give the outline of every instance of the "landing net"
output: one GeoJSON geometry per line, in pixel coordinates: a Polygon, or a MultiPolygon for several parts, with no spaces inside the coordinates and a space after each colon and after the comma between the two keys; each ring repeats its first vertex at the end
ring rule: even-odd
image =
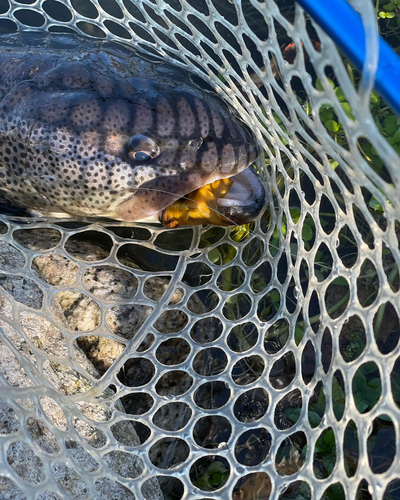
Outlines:
{"type": "Polygon", "coordinates": [[[121,41],[162,57],[206,79],[251,127],[265,153],[256,164],[266,183],[268,203],[256,222],[245,228],[196,227],[171,230],[149,225],[102,222],[88,224],[54,220],[25,220],[2,215],[0,249],[0,498],[55,499],[281,499],[399,499],[399,408],[400,404],[399,309],[400,136],[397,118],[371,87],[377,48],[373,3],[352,2],[361,10],[371,42],[364,79],[299,5],[286,1],[167,0],[48,0],[0,1],[0,31],[33,30],[72,32],[121,41]]]}

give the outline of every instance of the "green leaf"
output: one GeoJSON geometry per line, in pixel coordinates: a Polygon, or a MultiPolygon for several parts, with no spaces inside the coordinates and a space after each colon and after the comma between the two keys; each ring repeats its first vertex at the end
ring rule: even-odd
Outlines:
{"type": "Polygon", "coordinates": [[[328,121],[324,122],[325,125],[328,130],[332,132],[336,132],[339,130],[339,126],[337,122],[334,120],[326,120],[328,121]]]}
{"type": "Polygon", "coordinates": [[[321,443],[321,447],[327,451],[332,449],[332,448],[335,444],[335,438],[334,433],[332,429],[329,429],[324,433],[323,438],[318,440],[317,443],[320,441],[321,443]]]}
{"type": "Polygon", "coordinates": [[[335,405],[339,404],[344,404],[345,402],[345,394],[337,379],[334,377],[332,381],[332,398],[334,399],[335,405]]]}
{"type": "Polygon", "coordinates": [[[295,224],[299,221],[301,213],[300,209],[297,207],[291,207],[290,210],[291,217],[293,221],[295,224]]]}
{"type": "Polygon", "coordinates": [[[347,280],[343,277],[339,276],[339,277],[335,279],[332,283],[333,285],[337,285],[344,286],[348,285],[348,284],[347,280]]]}
{"type": "Polygon", "coordinates": [[[313,229],[306,223],[303,224],[302,233],[302,237],[304,241],[308,241],[312,240],[313,236],[313,229]]]}
{"type": "Polygon", "coordinates": [[[208,257],[211,262],[215,264],[219,259],[220,257],[220,253],[218,249],[219,248],[214,248],[208,253],[208,257]]]}
{"type": "Polygon", "coordinates": [[[382,206],[378,200],[373,196],[372,196],[368,204],[369,204],[369,207],[374,210],[379,212],[383,212],[383,210],[382,206]]]}
{"type": "Polygon", "coordinates": [[[325,123],[329,120],[332,120],[334,117],[334,113],[332,109],[332,107],[321,112],[320,113],[320,117],[322,122],[325,123]]]}
{"type": "Polygon", "coordinates": [[[337,87],[335,90],[336,97],[337,97],[339,101],[344,101],[346,98],[346,96],[343,91],[341,87],[337,87]]]}
{"type": "Polygon", "coordinates": [[[393,11],[395,7],[394,3],[390,2],[389,3],[384,6],[384,7],[386,10],[387,11],[393,11]]]}
{"type": "Polygon", "coordinates": [[[328,225],[330,223],[326,220],[321,218],[320,223],[322,227],[324,227],[328,225]]]}
{"type": "Polygon", "coordinates": [[[335,88],[335,83],[329,78],[327,78],[328,83],[334,88],[335,88]]]}
{"type": "Polygon", "coordinates": [[[378,15],[381,19],[393,19],[394,15],[395,16],[394,12],[385,12],[382,10],[381,10],[378,15]]]}
{"type": "Polygon", "coordinates": [[[379,157],[378,156],[378,154],[376,150],[372,145],[370,151],[371,156],[379,157]]]}
{"type": "Polygon", "coordinates": [[[355,120],[355,118],[352,112],[352,109],[349,103],[347,102],[342,102],[341,105],[346,114],[350,119],[355,120]]]}
{"type": "Polygon", "coordinates": [[[321,416],[316,412],[309,410],[308,415],[311,427],[315,427],[318,426],[321,421],[321,416]]]}
{"type": "Polygon", "coordinates": [[[371,154],[372,146],[369,142],[364,142],[366,143],[361,144],[361,148],[364,153],[368,156],[372,155],[371,154]]]}
{"type": "Polygon", "coordinates": [[[399,127],[397,117],[394,115],[390,115],[392,116],[387,117],[384,122],[384,127],[386,132],[389,136],[393,136],[399,131],[399,127]]]}
{"type": "Polygon", "coordinates": [[[353,378],[353,384],[352,382],[354,396],[360,395],[360,393],[362,398],[362,393],[366,385],[366,378],[364,374],[359,370],[358,370],[353,378]]]}
{"type": "Polygon", "coordinates": [[[400,142],[400,127],[395,134],[394,133],[392,140],[393,138],[393,144],[399,144],[400,142]]]}
{"type": "MultiPolygon", "coordinates": [[[[322,84],[320,79],[318,78],[317,77],[316,84],[316,88],[319,90],[324,90],[324,88],[322,84]]],[[[329,78],[326,78],[326,80],[334,89],[335,87],[335,85],[334,81],[329,78]]]]}
{"type": "MultiPolygon", "coordinates": [[[[378,371],[374,362],[368,362],[361,366],[364,374],[374,374],[378,371]]],[[[380,385],[380,379],[378,378],[377,380],[375,377],[375,381],[377,381],[380,385]]],[[[371,384],[373,383],[373,380],[372,380],[368,383],[371,384]]]]}
{"type": "Polygon", "coordinates": [[[280,295],[278,291],[274,290],[273,289],[270,293],[270,296],[273,303],[276,303],[280,301],[280,295]]]}
{"type": "Polygon", "coordinates": [[[392,385],[393,397],[397,404],[399,404],[400,400],[400,376],[396,375],[393,375],[392,378],[392,385]]]}
{"type": "Polygon", "coordinates": [[[284,412],[285,416],[294,423],[296,423],[299,418],[301,412],[301,408],[291,408],[289,407],[284,410],[284,412]]]}
{"type": "Polygon", "coordinates": [[[275,120],[278,124],[281,124],[282,122],[281,118],[275,113],[273,111],[273,116],[275,120]]]}
{"type": "Polygon", "coordinates": [[[302,327],[296,326],[295,329],[295,341],[297,345],[299,344],[302,339],[304,335],[304,330],[302,327]]]}
{"type": "Polygon", "coordinates": [[[371,105],[375,105],[379,104],[380,100],[379,96],[378,95],[374,90],[371,94],[370,99],[370,101],[371,105]]]}
{"type": "Polygon", "coordinates": [[[360,413],[362,413],[370,406],[366,403],[365,403],[363,399],[365,397],[361,394],[358,394],[354,396],[357,408],[360,413]]]}

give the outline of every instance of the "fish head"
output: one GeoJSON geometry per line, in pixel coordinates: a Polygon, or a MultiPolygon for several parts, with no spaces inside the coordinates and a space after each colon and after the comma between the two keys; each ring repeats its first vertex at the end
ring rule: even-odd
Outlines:
{"type": "MultiPolygon", "coordinates": [[[[163,224],[168,225],[162,213],[171,205],[204,186],[223,179],[236,179],[236,184],[243,183],[240,174],[257,158],[259,151],[253,135],[250,130],[228,107],[212,96],[202,91],[183,90],[181,85],[176,86],[147,78],[113,79],[85,71],[81,64],[62,65],[63,71],[53,69],[38,80],[20,85],[6,97],[8,135],[11,146],[18,142],[18,152],[7,171],[10,178],[10,197],[23,206],[47,213],[59,212],[78,216],[95,217],[100,216],[129,222],[143,220],[156,215],[163,224]]],[[[207,218],[188,217],[188,224],[207,223],[207,218]]],[[[235,203],[236,208],[228,210],[230,214],[240,214],[242,205],[235,203]]],[[[229,205],[229,193],[225,195],[222,211],[229,205]]],[[[262,195],[257,198],[257,207],[261,205],[262,195]]],[[[219,212],[218,203],[213,210],[219,212]]],[[[220,223],[226,224],[229,218],[220,223]]]]}

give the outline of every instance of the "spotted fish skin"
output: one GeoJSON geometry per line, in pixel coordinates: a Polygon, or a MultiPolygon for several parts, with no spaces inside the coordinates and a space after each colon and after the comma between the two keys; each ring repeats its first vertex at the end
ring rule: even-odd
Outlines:
{"type": "Polygon", "coordinates": [[[73,35],[52,35],[32,32],[0,36],[0,198],[2,202],[43,213],[65,213],[77,216],[104,216],[120,220],[135,221],[156,213],[191,191],[218,179],[231,177],[242,171],[257,158],[258,152],[254,138],[248,128],[214,95],[194,85],[184,70],[143,56],[123,45],[91,40],[73,35]]]}

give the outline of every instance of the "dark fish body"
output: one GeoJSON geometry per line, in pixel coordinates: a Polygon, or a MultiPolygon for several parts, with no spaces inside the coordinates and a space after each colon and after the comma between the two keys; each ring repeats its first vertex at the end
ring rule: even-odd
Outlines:
{"type": "MultiPolygon", "coordinates": [[[[246,169],[257,158],[257,148],[251,132],[217,97],[193,84],[188,73],[174,66],[142,56],[132,49],[119,44],[92,40],[72,35],[55,35],[27,32],[14,35],[0,35],[0,202],[44,213],[65,213],[77,216],[102,216],[129,221],[139,220],[158,213],[181,197],[219,179],[232,177],[246,169]]],[[[263,189],[255,181],[254,187],[258,205],[263,201],[263,189]]]]}

